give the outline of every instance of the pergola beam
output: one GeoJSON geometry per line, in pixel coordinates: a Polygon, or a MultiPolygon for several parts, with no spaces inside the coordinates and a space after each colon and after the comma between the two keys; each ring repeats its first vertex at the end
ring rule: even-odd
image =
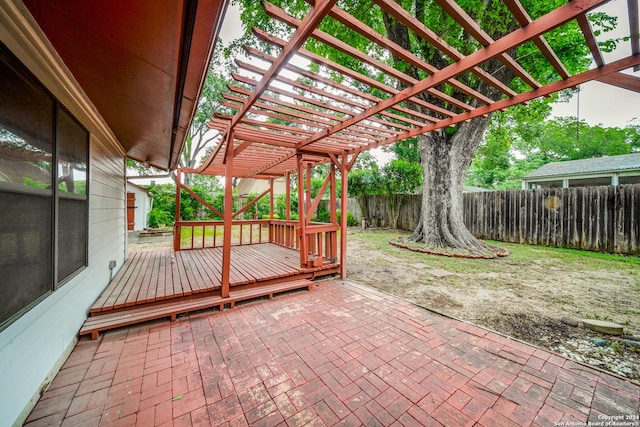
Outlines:
{"type": "Polygon", "coordinates": [[[597,78],[598,81],[619,87],[625,89],[633,91],[640,93],[640,77],[633,76],[621,73],[622,72],[616,72],[597,78]]]}

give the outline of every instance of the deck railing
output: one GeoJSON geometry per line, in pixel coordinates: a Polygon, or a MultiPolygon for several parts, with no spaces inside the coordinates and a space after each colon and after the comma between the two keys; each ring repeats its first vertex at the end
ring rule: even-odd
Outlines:
{"type": "Polygon", "coordinates": [[[269,221],[270,237],[270,242],[276,244],[293,249],[299,249],[298,228],[298,221],[274,220],[269,221]]]}
{"type": "MultiPolygon", "coordinates": [[[[224,221],[181,221],[174,224],[174,250],[183,250],[222,247],[224,238],[224,221]]],[[[231,235],[231,245],[235,246],[256,244],[269,242],[269,220],[239,220],[232,222],[231,235]]]]}
{"type": "Polygon", "coordinates": [[[311,223],[305,227],[305,231],[308,257],[306,262],[310,266],[320,266],[324,262],[337,263],[337,233],[341,226],[322,223],[311,223]]]}
{"type": "MultiPolygon", "coordinates": [[[[231,245],[235,246],[265,243],[272,243],[296,250],[300,250],[302,239],[306,239],[307,254],[301,257],[301,266],[320,266],[324,263],[337,263],[337,233],[340,226],[323,223],[311,223],[305,227],[305,234],[302,238],[298,221],[274,220],[233,220],[231,228],[231,245]]],[[[224,239],[224,221],[181,221],[174,224],[174,250],[183,250],[222,247],[224,239]]]]}

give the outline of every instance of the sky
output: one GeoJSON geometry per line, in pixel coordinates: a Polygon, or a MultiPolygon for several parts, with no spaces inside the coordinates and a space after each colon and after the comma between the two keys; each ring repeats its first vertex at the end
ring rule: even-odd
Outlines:
{"type": "MultiPolygon", "coordinates": [[[[624,127],[631,124],[640,125],[640,93],[633,92],[602,83],[596,82],[590,82],[580,86],[580,97],[574,95],[569,102],[555,103],[552,112],[552,116],[578,116],[591,125],[601,124],[607,127],[624,127]]],[[[239,14],[239,9],[237,5],[229,5],[221,31],[220,35],[225,43],[240,37],[242,33],[242,25],[239,14]]],[[[626,15],[626,0],[613,0],[601,8],[610,15],[618,17],[618,28],[628,32],[628,21],[626,15]]],[[[629,42],[623,42],[616,51],[610,54],[605,54],[605,61],[611,61],[617,59],[630,50],[629,42]]],[[[640,77],[640,71],[633,74],[640,77]]],[[[614,36],[620,32],[615,32],[614,36]]]]}
{"type": "MultiPolygon", "coordinates": [[[[574,95],[568,103],[556,103],[552,112],[553,116],[577,116],[578,107],[579,105],[579,117],[591,125],[601,124],[608,127],[624,127],[632,124],[640,126],[640,93],[635,92],[598,82],[592,81],[580,86],[579,104],[578,97],[574,95]]],[[[618,26],[615,31],[603,35],[602,37],[620,37],[629,33],[628,26],[628,16],[626,0],[614,0],[602,7],[603,11],[618,18],[618,26]]],[[[626,41],[619,44],[617,49],[611,53],[604,53],[605,63],[618,59],[630,53],[630,42],[626,41]]],[[[640,77],[640,72],[634,72],[626,69],[625,73],[640,77]]]]}

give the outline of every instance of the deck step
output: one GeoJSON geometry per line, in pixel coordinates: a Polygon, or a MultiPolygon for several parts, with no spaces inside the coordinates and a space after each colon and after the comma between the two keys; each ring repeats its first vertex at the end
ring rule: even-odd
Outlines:
{"type": "Polygon", "coordinates": [[[212,296],[182,301],[166,302],[161,304],[144,307],[133,307],[129,310],[92,316],[87,319],[80,330],[79,335],[91,335],[92,340],[97,339],[100,332],[153,320],[169,317],[173,322],[178,315],[217,306],[221,310],[228,304],[232,309],[237,302],[267,296],[271,299],[276,294],[292,290],[306,288],[310,290],[314,282],[307,279],[297,279],[238,291],[231,291],[228,298],[223,298],[219,296],[212,296]]]}

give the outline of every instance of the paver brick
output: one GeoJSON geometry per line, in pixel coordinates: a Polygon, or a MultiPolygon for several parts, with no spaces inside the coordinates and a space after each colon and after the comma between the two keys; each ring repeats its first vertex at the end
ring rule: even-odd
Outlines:
{"type": "Polygon", "coordinates": [[[474,426],[475,420],[469,417],[464,413],[458,410],[446,402],[445,402],[437,408],[431,415],[434,419],[444,425],[449,426],[474,426]]]}
{"type": "Polygon", "coordinates": [[[174,323],[163,320],[104,333],[97,341],[82,339],[27,419],[25,426],[54,425],[213,425],[219,426],[333,425],[356,426],[476,425],[480,426],[551,425],[558,422],[596,420],[598,414],[633,413],[638,410],[640,386],[477,327],[430,313],[396,298],[349,282],[324,283],[312,291],[239,306],[235,309],[186,315],[174,323]]]}

